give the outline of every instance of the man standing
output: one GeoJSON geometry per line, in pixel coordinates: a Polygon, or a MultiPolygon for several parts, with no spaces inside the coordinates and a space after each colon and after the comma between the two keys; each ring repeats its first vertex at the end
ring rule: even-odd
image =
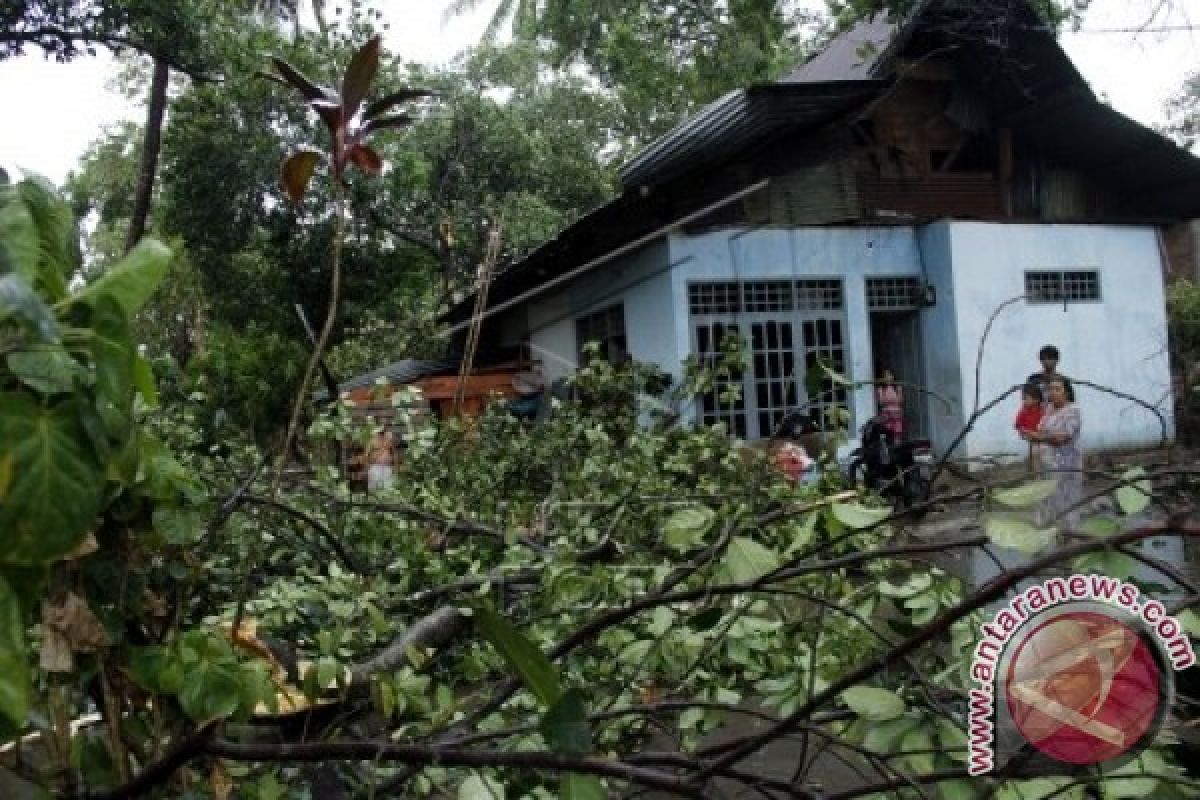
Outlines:
{"type": "Polygon", "coordinates": [[[1049,394],[1050,382],[1055,379],[1063,380],[1068,402],[1075,402],[1075,393],[1069,380],[1058,372],[1058,366],[1060,355],[1057,347],[1053,345],[1045,345],[1039,352],[1039,359],[1043,369],[1030,375],[1026,383],[1035,385],[1040,389],[1044,404],[1049,402],[1049,394]]]}

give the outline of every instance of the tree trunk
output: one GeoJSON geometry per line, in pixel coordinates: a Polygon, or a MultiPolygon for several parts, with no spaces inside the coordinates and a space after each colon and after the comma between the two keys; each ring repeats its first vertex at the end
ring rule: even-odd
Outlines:
{"type": "Polygon", "coordinates": [[[164,61],[156,59],[151,83],[146,124],[144,134],[134,206],[126,241],[126,251],[131,250],[144,235],[149,215],[161,146],[161,136],[167,101],[169,67],[164,61]]]}

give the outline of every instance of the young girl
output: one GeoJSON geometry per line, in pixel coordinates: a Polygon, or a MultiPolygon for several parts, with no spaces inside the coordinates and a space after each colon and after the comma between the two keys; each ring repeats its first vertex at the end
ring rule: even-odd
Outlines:
{"type": "Polygon", "coordinates": [[[893,435],[893,441],[899,441],[903,438],[904,420],[904,397],[902,387],[896,384],[894,374],[890,369],[884,368],[881,372],[881,379],[876,389],[876,398],[878,410],[884,426],[893,435]]]}
{"type": "MultiPolygon", "coordinates": [[[[1022,405],[1016,417],[1014,426],[1019,434],[1024,438],[1030,434],[1037,431],[1045,413],[1041,389],[1036,384],[1028,383],[1022,388],[1022,405]]],[[[1030,443],[1029,457],[1030,469],[1037,470],[1036,450],[1035,445],[1030,443]]]]}

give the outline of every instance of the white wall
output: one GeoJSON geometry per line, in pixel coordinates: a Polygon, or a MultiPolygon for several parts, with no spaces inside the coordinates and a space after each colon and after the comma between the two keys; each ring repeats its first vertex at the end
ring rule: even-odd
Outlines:
{"type": "MultiPolygon", "coordinates": [[[[1044,269],[1099,269],[1103,302],[1040,306],[1020,301],[999,314],[986,345],[980,379],[980,397],[986,403],[1039,368],[1037,357],[1041,345],[1055,344],[1061,352],[1060,370],[1066,375],[1110,387],[1156,405],[1171,423],[1170,376],[1167,354],[1163,266],[1157,231],[1148,227],[1064,225],[1019,225],[955,222],[949,224],[952,252],[954,297],[963,398],[969,414],[974,401],[976,355],[988,318],[1005,300],[1024,294],[1024,271],[1044,269]]],[[[1084,421],[1084,445],[1087,450],[1131,448],[1157,444],[1162,436],[1158,418],[1133,403],[1083,387],[1076,390],[1084,421]]],[[[1023,447],[1011,428],[1018,400],[1014,397],[983,418],[967,441],[967,456],[1022,452],[1023,447]]]]}
{"type": "Polygon", "coordinates": [[[570,375],[577,367],[576,319],[582,315],[620,303],[624,306],[626,333],[631,355],[635,360],[660,364],[670,371],[687,355],[676,350],[673,334],[676,309],[671,294],[671,282],[666,243],[660,241],[584,275],[560,289],[534,299],[528,305],[527,316],[534,359],[540,360],[548,382],[570,375]]]}
{"type": "MultiPolygon", "coordinates": [[[[897,227],[814,227],[787,229],[724,230],[692,236],[677,233],[670,238],[670,260],[678,265],[672,272],[679,313],[675,321],[674,336],[678,352],[689,353],[691,337],[687,312],[687,283],[696,281],[836,277],[843,279],[847,324],[845,333],[848,352],[848,379],[856,381],[872,380],[873,363],[869,324],[865,298],[865,279],[870,276],[922,275],[922,257],[913,228],[897,227]]],[[[851,410],[857,427],[874,413],[873,392],[866,386],[854,394],[851,410]]]]}

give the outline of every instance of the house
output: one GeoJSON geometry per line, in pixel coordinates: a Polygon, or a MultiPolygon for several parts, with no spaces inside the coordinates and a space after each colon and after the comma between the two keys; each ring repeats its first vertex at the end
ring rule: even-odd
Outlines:
{"type": "MultiPolygon", "coordinates": [[[[790,410],[804,408],[818,420],[833,405],[849,409],[854,431],[875,412],[871,382],[886,364],[900,381],[925,387],[928,393],[908,392],[909,428],[930,437],[940,451],[952,446],[976,406],[1004,393],[1036,369],[1039,346],[1057,344],[1065,373],[1144,401],[1159,412],[1087,386],[1079,387],[1088,450],[1150,447],[1172,433],[1164,296],[1168,260],[1163,231],[1200,215],[1200,160],[1100,102],[1025,0],[980,4],[963,0],[924,0],[904,20],[870,19],[832,41],[825,50],[776,82],[730,92],[649,146],[621,169],[623,192],[502,273],[490,287],[482,339],[498,347],[528,346],[549,382],[576,369],[585,342],[599,342],[603,353],[656,363],[677,377],[688,355],[711,359],[724,335],[735,332],[748,343],[750,357],[735,404],[705,396],[691,410],[693,421],[726,424],[739,438],[767,438],[790,410]],[[825,384],[821,393],[807,397],[805,375],[818,361],[830,364],[856,385],[825,384]]],[[[972,458],[1020,450],[1011,428],[1016,396],[981,418],[955,455],[972,458]]],[[[452,331],[461,336],[473,314],[468,301],[451,312],[452,331]]]]}

